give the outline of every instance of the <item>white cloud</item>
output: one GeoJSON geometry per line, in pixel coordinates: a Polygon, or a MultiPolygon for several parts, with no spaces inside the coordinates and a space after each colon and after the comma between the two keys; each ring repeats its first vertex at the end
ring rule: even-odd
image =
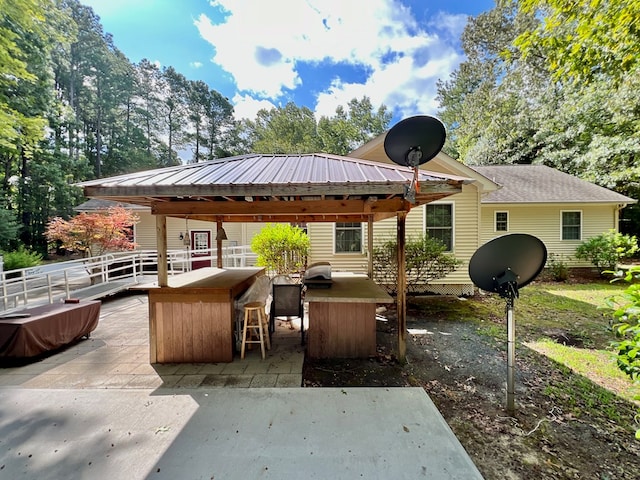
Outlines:
{"type": "Polygon", "coordinates": [[[468,15],[464,14],[451,14],[444,12],[438,12],[434,19],[429,25],[434,28],[450,39],[455,40],[459,40],[468,21],[468,15]]]}
{"type": "Polygon", "coordinates": [[[232,76],[240,93],[236,98],[242,105],[236,104],[237,115],[259,105],[280,99],[289,95],[286,89],[293,90],[304,85],[300,73],[301,62],[322,67],[321,75],[331,77],[331,66],[337,64],[357,65],[367,72],[367,79],[361,84],[335,77],[327,91],[317,93],[316,114],[333,115],[338,105],[346,105],[349,100],[367,95],[375,106],[383,103],[403,116],[419,113],[435,113],[436,81],[446,79],[462,58],[451,45],[463,27],[467,17],[438,14],[435,25],[417,24],[409,9],[396,0],[309,0],[305,1],[277,0],[211,0],[211,6],[225,11],[225,20],[217,25],[203,13],[195,22],[201,36],[216,49],[212,60],[232,76]]]}
{"type": "Polygon", "coordinates": [[[203,66],[203,63],[198,61],[194,61],[190,63],[190,66],[193,68],[199,69],[200,68],[203,66]]]}
{"type": "Polygon", "coordinates": [[[232,103],[234,106],[234,116],[236,119],[240,119],[244,118],[252,120],[256,118],[256,115],[259,110],[264,109],[270,110],[276,106],[268,100],[263,100],[257,99],[247,94],[242,95],[237,93],[232,99],[232,103]]]}

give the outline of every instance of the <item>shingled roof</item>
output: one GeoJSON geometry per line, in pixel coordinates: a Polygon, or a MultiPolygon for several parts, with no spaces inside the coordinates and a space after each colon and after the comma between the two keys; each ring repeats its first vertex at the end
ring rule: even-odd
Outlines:
{"type": "Polygon", "coordinates": [[[482,204],[497,203],[618,203],[623,204],[636,203],[636,200],[583,180],[550,167],[539,165],[499,165],[497,166],[469,166],[474,170],[485,177],[501,186],[498,190],[490,193],[482,198],[482,204]]]}
{"type": "Polygon", "coordinates": [[[75,211],[84,212],[101,212],[113,207],[123,207],[130,210],[148,210],[148,208],[143,206],[127,203],[117,202],[113,201],[94,198],[87,201],[73,208],[75,211]]]}

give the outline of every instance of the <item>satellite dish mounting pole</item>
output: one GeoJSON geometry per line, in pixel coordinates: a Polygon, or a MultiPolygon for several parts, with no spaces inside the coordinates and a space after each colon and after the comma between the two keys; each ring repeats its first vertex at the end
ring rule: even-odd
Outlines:
{"type": "Polygon", "coordinates": [[[398,284],[396,301],[397,305],[398,339],[398,359],[402,364],[406,364],[406,346],[407,330],[406,307],[406,258],[405,253],[406,231],[406,223],[407,211],[401,211],[397,213],[397,266],[397,284],[398,284]]]}
{"type": "Polygon", "coordinates": [[[507,333],[508,340],[507,371],[507,375],[506,408],[509,414],[513,415],[515,411],[515,330],[514,307],[514,300],[519,296],[518,289],[518,282],[519,276],[509,267],[493,279],[495,291],[502,297],[506,299],[507,333]]]}
{"type": "Polygon", "coordinates": [[[507,322],[508,344],[507,373],[507,396],[506,407],[509,414],[513,415],[515,412],[515,321],[513,313],[514,307],[514,303],[513,298],[507,298],[507,322]]]}

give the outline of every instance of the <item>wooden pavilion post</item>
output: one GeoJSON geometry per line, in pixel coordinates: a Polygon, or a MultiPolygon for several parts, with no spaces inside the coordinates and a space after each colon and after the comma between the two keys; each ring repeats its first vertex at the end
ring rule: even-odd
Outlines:
{"type": "Polygon", "coordinates": [[[373,215],[368,215],[367,238],[368,262],[368,277],[373,280],[373,215]]]}
{"type": "Polygon", "coordinates": [[[406,363],[406,338],[407,332],[406,323],[406,288],[405,235],[407,211],[402,211],[397,213],[397,261],[398,265],[397,272],[397,308],[398,334],[398,360],[402,363],[406,363]]]}
{"type": "Polygon", "coordinates": [[[158,285],[161,287],[168,287],[168,274],[167,251],[167,238],[166,215],[156,215],[156,225],[157,247],[157,259],[158,281],[158,285]]]}
{"type": "Polygon", "coordinates": [[[216,242],[217,268],[223,268],[222,255],[222,242],[223,240],[220,234],[223,225],[221,220],[217,218],[216,223],[216,242]]]}

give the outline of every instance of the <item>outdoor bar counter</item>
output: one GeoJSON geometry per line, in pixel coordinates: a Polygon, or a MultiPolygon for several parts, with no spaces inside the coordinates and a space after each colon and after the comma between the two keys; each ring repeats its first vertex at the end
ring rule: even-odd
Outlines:
{"type": "Polygon", "coordinates": [[[310,358],[364,358],[376,354],[376,309],[378,303],[393,303],[394,299],[368,277],[359,275],[337,273],[332,276],[331,288],[316,288],[308,287],[305,296],[305,301],[308,302],[309,324],[307,335],[307,353],[310,358]]]}
{"type": "Polygon", "coordinates": [[[264,275],[264,268],[203,268],[168,278],[169,287],[155,287],[149,289],[150,351],[150,363],[184,363],[203,362],[208,363],[231,362],[233,358],[234,303],[236,298],[252,285],[259,276],[264,275]]]}

